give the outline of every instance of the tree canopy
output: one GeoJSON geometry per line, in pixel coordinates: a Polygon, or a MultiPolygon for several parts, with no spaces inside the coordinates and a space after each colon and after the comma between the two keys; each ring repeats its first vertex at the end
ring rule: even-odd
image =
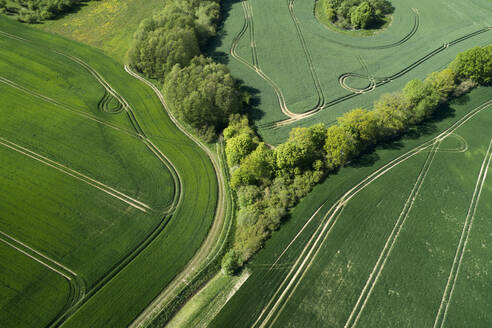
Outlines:
{"type": "Polygon", "coordinates": [[[328,17],[333,23],[342,28],[349,29],[366,29],[379,26],[384,20],[385,16],[392,13],[395,10],[388,0],[326,0],[324,4],[326,13],[328,17]]]}
{"type": "Polygon", "coordinates": [[[459,54],[454,61],[450,64],[450,68],[459,80],[465,80],[470,79],[477,83],[484,85],[488,85],[492,83],[492,45],[484,47],[476,47],[459,54]]]}
{"type": "Polygon", "coordinates": [[[164,85],[164,91],[172,104],[172,109],[178,118],[200,131],[207,130],[214,130],[223,129],[226,125],[230,114],[237,113],[241,110],[241,96],[236,86],[236,84],[225,65],[216,63],[211,59],[200,56],[192,59],[189,65],[182,68],[176,64],[169,74],[164,85]]]}

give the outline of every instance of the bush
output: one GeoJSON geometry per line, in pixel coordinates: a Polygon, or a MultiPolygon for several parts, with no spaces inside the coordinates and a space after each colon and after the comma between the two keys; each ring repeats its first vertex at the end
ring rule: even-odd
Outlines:
{"type": "Polygon", "coordinates": [[[250,134],[243,133],[227,140],[225,149],[228,163],[229,166],[232,167],[240,163],[241,160],[248,155],[253,151],[256,145],[253,140],[250,134]]]}
{"type": "Polygon", "coordinates": [[[84,1],[86,0],[28,0],[30,1],[22,0],[10,0],[21,7],[20,11],[14,6],[7,6],[5,1],[3,0],[0,3],[0,9],[4,7],[4,11],[7,11],[11,13],[15,13],[19,12],[18,20],[27,23],[35,23],[43,21],[43,20],[52,19],[59,15],[67,12],[84,1]]]}
{"type": "Polygon", "coordinates": [[[454,72],[448,68],[442,71],[438,72],[433,72],[426,78],[424,82],[428,85],[435,91],[439,94],[439,101],[441,104],[447,102],[449,97],[453,92],[456,88],[454,72]]]}
{"type": "Polygon", "coordinates": [[[271,149],[268,148],[264,143],[260,143],[256,149],[242,161],[240,167],[232,173],[230,184],[232,189],[237,190],[240,186],[253,185],[262,186],[270,184],[271,180],[273,177],[275,169],[274,161],[274,155],[271,149]]]}
{"type": "Polygon", "coordinates": [[[221,263],[222,270],[225,274],[230,275],[234,275],[238,270],[240,266],[239,265],[239,258],[237,254],[234,250],[229,250],[224,256],[221,263]]]}
{"type": "Polygon", "coordinates": [[[395,10],[388,0],[326,0],[324,4],[324,10],[329,20],[330,20],[338,26],[342,28],[349,29],[354,28],[358,29],[360,28],[364,29],[369,28],[383,22],[384,16],[390,14],[395,10]]]}

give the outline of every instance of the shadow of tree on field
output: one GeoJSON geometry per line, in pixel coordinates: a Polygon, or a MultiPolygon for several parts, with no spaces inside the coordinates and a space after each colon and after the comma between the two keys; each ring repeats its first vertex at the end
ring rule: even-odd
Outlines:
{"type": "Polygon", "coordinates": [[[371,151],[373,152],[363,154],[358,158],[354,160],[349,164],[348,163],[347,167],[359,168],[364,167],[369,167],[374,165],[380,158],[380,157],[375,151],[371,151]]]}
{"type": "MultiPolygon", "coordinates": [[[[218,26],[216,35],[209,40],[206,47],[203,51],[216,62],[226,65],[230,63],[231,58],[229,53],[223,51],[224,41],[225,37],[228,36],[228,32],[224,28],[225,21],[230,17],[230,13],[234,4],[242,2],[240,0],[224,0],[221,4],[221,20],[218,26]]],[[[246,84],[244,80],[238,79],[238,77],[234,76],[239,86],[241,92],[248,95],[246,98],[248,98],[247,104],[244,107],[244,114],[247,115],[249,119],[252,123],[261,119],[265,115],[264,111],[260,109],[261,103],[261,90],[246,84]]],[[[239,31],[232,31],[232,33],[236,33],[239,31]]]]}
{"type": "Polygon", "coordinates": [[[255,88],[244,84],[244,81],[238,79],[237,82],[239,86],[239,90],[243,93],[247,94],[249,99],[248,100],[244,107],[244,112],[248,117],[249,121],[255,121],[260,119],[264,116],[264,112],[258,108],[261,104],[261,96],[260,98],[261,91],[255,88]]]}
{"type": "Polygon", "coordinates": [[[221,13],[220,22],[219,22],[216,35],[211,38],[207,43],[206,47],[202,50],[209,56],[220,63],[227,64],[229,60],[229,54],[222,52],[216,50],[223,45],[223,40],[226,35],[227,37],[227,32],[224,28],[224,22],[229,18],[230,14],[233,4],[241,2],[241,0],[226,0],[221,2],[221,7],[220,5],[221,13]],[[222,62],[221,60],[225,60],[227,62],[222,62]],[[224,58],[224,54],[226,58],[224,58]]]}

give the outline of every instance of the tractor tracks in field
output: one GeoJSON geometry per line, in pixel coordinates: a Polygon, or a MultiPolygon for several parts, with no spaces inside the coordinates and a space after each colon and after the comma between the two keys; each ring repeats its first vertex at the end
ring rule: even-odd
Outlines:
{"type": "MultiPolygon", "coordinates": [[[[57,274],[61,276],[67,281],[69,289],[69,294],[67,300],[61,313],[67,311],[70,307],[74,306],[85,296],[87,289],[86,282],[76,273],[62,264],[42,253],[4,232],[0,230],[0,241],[22,254],[26,256],[57,274]]],[[[57,315],[50,324],[50,325],[59,318],[57,315]]]]}
{"type": "MultiPolygon", "coordinates": [[[[168,106],[162,93],[155,85],[135,72],[127,65],[125,65],[126,72],[142,82],[152,89],[159,99],[162,105],[164,110],[177,128],[197,145],[201,149],[206,153],[213,166],[218,184],[218,202],[213,223],[205,240],[200,248],[182,271],[173,280],[131,324],[130,327],[143,327],[160,313],[179,293],[184,288],[197,277],[207,268],[209,264],[213,263],[221,253],[225,246],[226,240],[219,237],[224,234],[228,235],[232,226],[232,220],[227,218],[233,207],[232,199],[227,200],[226,191],[226,180],[221,166],[219,162],[221,156],[217,159],[213,152],[202,142],[187,130],[176,118],[168,106]]],[[[219,151],[223,151],[223,147],[219,145],[219,151]]]]}
{"type": "MultiPolygon", "coordinates": [[[[310,237],[289,271],[257,318],[252,327],[265,327],[273,325],[314,261],[317,255],[330,233],[347,203],[356,195],[382,176],[400,164],[421,153],[430,150],[425,163],[401,213],[380,255],[378,260],[361,293],[344,327],[354,327],[362,311],[374,288],[395,243],[423,182],[442,141],[480,112],[492,106],[492,100],[489,100],[469,112],[437,136],[405,153],[376,170],[340,197],[330,208],[320,221],[318,226],[310,237]]],[[[314,213],[283,251],[269,269],[274,269],[280,259],[296,240],[305,228],[327,203],[325,201],[314,213]]]]}
{"type": "MultiPolygon", "coordinates": [[[[174,197],[170,206],[161,212],[162,218],[157,226],[130,252],[126,256],[116,263],[98,280],[92,285],[90,289],[84,289],[84,295],[75,303],[70,300],[49,326],[56,327],[61,325],[69,318],[98,291],[103,287],[129,264],[152,242],[159,236],[164,229],[182,200],[183,185],[181,177],[177,169],[174,165],[151,140],[145,133],[136,117],[133,109],[124,97],[123,97],[92,67],[80,58],[60,52],[56,50],[47,48],[53,53],[64,57],[78,64],[88,71],[105,90],[107,94],[106,98],[113,97],[117,101],[125,112],[132,126],[135,131],[133,135],[141,140],[148,149],[171,173],[175,187],[174,197]]],[[[79,113],[79,111],[61,104],[55,100],[37,93],[29,90],[9,80],[3,78],[0,82],[6,83],[32,95],[42,99],[63,108],[79,113]]],[[[82,174],[76,174],[66,167],[49,159],[36,156],[31,152],[27,152],[27,149],[17,148],[16,151],[25,151],[25,153],[38,160],[43,160],[47,163],[58,169],[64,169],[66,173],[70,173],[77,177],[82,177],[82,174]]],[[[8,37],[15,40],[27,43],[31,43],[31,41],[6,32],[0,31],[0,36],[8,37]]],[[[90,115],[86,114],[85,117],[93,119],[100,123],[108,125],[108,123],[95,119],[90,115]]],[[[14,145],[3,138],[4,144],[13,149],[14,145]]],[[[134,202],[134,205],[139,205],[143,210],[145,207],[134,202]]],[[[101,185],[97,184],[93,181],[89,180],[98,186],[102,188],[101,185]]],[[[110,188],[105,191],[112,191],[110,188]]]]}
{"type": "MultiPolygon", "coordinates": [[[[370,75],[365,75],[357,73],[345,73],[339,76],[338,80],[341,87],[351,92],[350,93],[334,99],[325,103],[323,108],[328,108],[350,99],[374,90],[401,77],[430,59],[435,56],[446,50],[450,47],[464,41],[481,34],[491,31],[492,27],[486,27],[458,38],[450,42],[446,42],[401,70],[389,76],[383,77],[378,77],[370,75]],[[358,88],[350,87],[346,82],[346,80],[351,77],[361,78],[368,80],[368,86],[364,88],[358,88]]],[[[318,112],[308,111],[300,117],[271,122],[259,126],[263,128],[278,128],[295,122],[295,121],[315,115],[318,112]]],[[[361,61],[363,57],[357,56],[357,60],[361,61]]],[[[363,67],[367,68],[364,62],[363,67]]]]}
{"type": "MultiPolygon", "coordinates": [[[[149,316],[159,312],[162,305],[171,302],[180,290],[206,269],[207,265],[215,261],[225,247],[226,239],[215,242],[219,236],[227,235],[232,227],[232,219],[226,222],[226,214],[231,211],[233,206],[232,199],[226,200],[224,173],[213,153],[200,141],[185,129],[176,119],[169,110],[160,91],[148,81],[131,71],[130,67],[125,67],[126,71],[152,88],[160,100],[164,108],[173,122],[181,131],[204,151],[212,162],[218,182],[218,202],[215,213],[215,218],[210,229],[209,233],[201,247],[190,261],[185,269],[177,276],[132,325],[138,324],[139,319],[147,320],[149,316]]],[[[112,97],[118,102],[117,108],[125,112],[135,132],[131,134],[141,140],[146,146],[168,169],[172,174],[175,185],[175,196],[169,209],[165,210],[160,224],[130,253],[123,259],[117,263],[87,291],[83,298],[73,306],[67,306],[50,326],[59,326],[69,318],[93,295],[114,277],[151,243],[164,229],[174,212],[181,202],[183,190],[183,183],[178,171],[172,163],[144,132],[130,104],[94,69],[82,59],[51,49],[47,49],[54,53],[64,57],[78,64],[87,70],[105,89],[105,95],[103,101],[108,103],[112,97]]],[[[28,93],[65,109],[76,111],[72,108],[69,108],[48,97],[32,92],[28,93]]],[[[31,43],[31,41],[6,32],[0,31],[0,36],[8,37],[22,42],[31,43]]],[[[106,123],[96,119],[89,115],[83,115],[102,123],[106,123]]],[[[30,91],[23,88],[25,92],[30,91]]]]}
{"type": "MultiPolygon", "coordinates": [[[[260,68],[258,53],[255,37],[253,10],[250,0],[242,0],[241,4],[243,9],[244,21],[242,28],[233,39],[230,49],[230,55],[239,62],[253,71],[271,87],[276,95],[281,112],[289,118],[260,124],[260,128],[276,129],[312,116],[325,109],[376,89],[404,75],[431,58],[452,46],[473,37],[492,30],[492,27],[486,27],[465,35],[452,41],[443,44],[396,73],[389,76],[379,77],[370,75],[366,65],[361,56],[356,56],[367,75],[348,72],[339,76],[338,81],[341,87],[351,92],[331,100],[327,100],[324,94],[323,89],[313,62],[311,53],[303,34],[300,24],[295,14],[294,8],[295,0],[288,0],[288,10],[296,30],[297,37],[303,50],[318,99],[314,107],[306,109],[301,113],[295,113],[288,109],[285,97],[279,85],[260,68]],[[251,64],[237,53],[238,45],[247,32],[249,34],[252,62],[251,64]],[[360,88],[348,86],[347,80],[353,77],[368,80],[368,87],[360,88]]],[[[417,8],[412,8],[414,19],[411,30],[401,39],[390,44],[373,46],[359,46],[346,44],[332,40],[327,41],[350,48],[368,50],[378,50],[387,49],[403,45],[417,33],[420,25],[420,16],[417,8]]]]}
{"type": "Polygon", "coordinates": [[[81,109],[62,103],[54,99],[27,88],[20,84],[4,77],[0,76],[0,83],[3,83],[9,86],[53,105],[61,109],[69,111],[77,115],[98,123],[127,134],[131,136],[136,137],[137,135],[131,131],[113,124],[107,122],[100,119],[96,116],[90,114],[81,109]]]}
{"type": "Polygon", "coordinates": [[[485,182],[492,158],[492,138],[491,140],[483,160],[481,168],[478,175],[475,187],[465,220],[460,238],[455,255],[441,301],[439,307],[434,323],[433,328],[442,328],[444,325],[455,287],[465,252],[468,243],[481,194],[485,182]]]}
{"type": "Polygon", "coordinates": [[[136,209],[145,213],[153,210],[149,205],[140,201],[117,190],[103,183],[84,174],[70,168],[62,164],[52,160],[35,152],[17,144],[2,137],[0,137],[0,145],[10,149],[46,165],[89,185],[119,200],[136,209]]]}

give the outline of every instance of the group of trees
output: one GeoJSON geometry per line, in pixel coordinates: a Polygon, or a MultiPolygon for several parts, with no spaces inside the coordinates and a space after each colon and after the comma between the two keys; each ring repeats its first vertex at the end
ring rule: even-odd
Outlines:
{"type": "Polygon", "coordinates": [[[236,86],[236,82],[229,73],[227,67],[222,64],[215,63],[212,59],[199,56],[192,59],[188,66],[182,68],[178,65],[174,66],[164,84],[164,90],[168,96],[168,100],[173,104],[173,108],[176,114],[179,119],[188,123],[200,133],[206,140],[213,140],[218,130],[222,130],[227,124],[229,115],[239,112],[241,108],[240,94],[236,86]]]}
{"type": "Polygon", "coordinates": [[[171,108],[176,116],[193,128],[208,141],[212,141],[227,124],[229,115],[241,111],[242,99],[236,82],[231,76],[225,65],[216,63],[211,59],[203,57],[202,50],[211,36],[215,35],[220,14],[220,5],[215,1],[183,0],[173,0],[165,2],[165,8],[153,17],[143,21],[135,35],[134,44],[127,55],[130,65],[148,77],[164,83],[164,92],[168,97],[171,108]]]}
{"type": "Polygon", "coordinates": [[[0,12],[6,12],[17,15],[18,20],[29,23],[37,23],[46,20],[52,19],[61,14],[70,10],[76,5],[89,0],[10,0],[14,5],[7,5],[6,0],[0,0],[0,12]]]}
{"type": "Polygon", "coordinates": [[[394,9],[388,0],[325,0],[325,10],[328,17],[333,23],[342,28],[349,29],[365,29],[380,25],[380,23],[384,21],[385,16],[392,13],[394,9]]]}
{"type": "Polygon", "coordinates": [[[346,113],[337,119],[337,123],[327,128],[322,123],[306,128],[294,128],[286,142],[273,149],[261,142],[249,125],[247,118],[236,115],[231,118],[231,124],[223,131],[226,142],[226,155],[232,170],[230,185],[236,192],[240,209],[237,218],[237,226],[233,248],[225,256],[222,264],[225,272],[233,273],[260,248],[273,230],[278,228],[283,218],[294,205],[303,197],[327,174],[335,171],[362,154],[371,150],[380,142],[397,137],[432,116],[440,106],[448,102],[451,98],[462,94],[478,84],[486,85],[492,83],[492,46],[474,48],[461,54],[444,70],[430,74],[424,81],[414,80],[408,82],[402,91],[383,95],[374,104],[373,110],[358,108],[346,113]]]}

